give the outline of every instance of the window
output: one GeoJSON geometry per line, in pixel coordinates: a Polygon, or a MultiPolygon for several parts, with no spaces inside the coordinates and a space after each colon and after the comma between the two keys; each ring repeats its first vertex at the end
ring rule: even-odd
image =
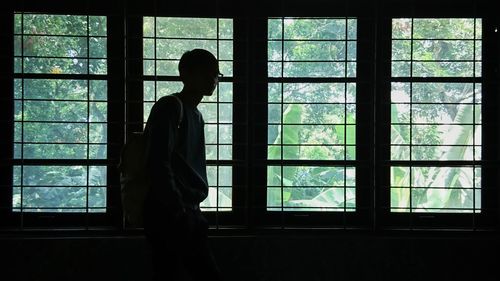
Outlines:
{"type": "Polygon", "coordinates": [[[268,125],[267,211],[334,211],[353,212],[356,207],[356,167],[353,163],[356,159],[356,42],[357,24],[356,19],[348,18],[270,18],[268,22],[268,125]]]}
{"type": "Polygon", "coordinates": [[[193,48],[203,48],[209,50],[218,58],[220,71],[223,75],[213,96],[204,98],[198,107],[204,117],[207,160],[207,173],[209,185],[209,196],[202,204],[202,209],[208,211],[230,211],[232,207],[232,197],[233,121],[233,25],[232,19],[214,18],[184,18],[162,17],[144,17],[143,27],[144,97],[143,122],[146,122],[154,102],[163,96],[178,92],[182,89],[182,83],[178,75],[177,65],[183,53],[193,48]]]}
{"type": "Polygon", "coordinates": [[[106,207],[107,168],[99,160],[107,159],[107,78],[106,17],[94,16],[56,15],[21,13],[16,13],[14,19],[14,142],[13,188],[12,207],[14,212],[104,212],[106,207]]]}
{"type": "Polygon", "coordinates": [[[224,2],[210,2],[188,9],[185,4],[129,3],[125,6],[100,3],[44,5],[24,2],[0,21],[0,36],[5,39],[0,56],[0,77],[6,93],[0,97],[0,214],[2,227],[71,226],[122,227],[118,163],[122,146],[128,135],[143,128],[153,105],[159,98],[180,91],[183,85],[178,74],[178,62],[185,51],[195,48],[209,49],[219,59],[221,76],[214,96],[204,98],[198,107],[204,116],[209,194],[201,207],[214,228],[263,229],[331,228],[383,230],[388,229],[486,229],[497,226],[499,200],[496,177],[499,157],[498,110],[498,32],[494,15],[485,10],[490,4],[463,2],[453,6],[385,3],[368,6],[349,2],[329,11],[323,4],[304,6],[300,3],[261,3],[255,15],[224,2]]]}
{"type": "Polygon", "coordinates": [[[432,212],[451,213],[481,213],[481,150],[482,146],[481,127],[481,102],[482,92],[481,75],[482,19],[466,18],[399,18],[392,21],[392,73],[391,96],[391,211],[422,213],[432,212]]]}

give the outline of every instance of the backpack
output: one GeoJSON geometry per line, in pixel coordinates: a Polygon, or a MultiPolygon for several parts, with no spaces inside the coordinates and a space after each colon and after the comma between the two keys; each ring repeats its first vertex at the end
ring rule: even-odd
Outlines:
{"type": "MultiPolygon", "coordinates": [[[[144,203],[150,187],[149,180],[146,175],[146,153],[145,153],[147,142],[144,132],[133,132],[122,147],[118,169],[120,173],[121,197],[123,216],[123,220],[124,226],[133,227],[143,227],[143,213],[144,203]]],[[[183,106],[181,101],[176,95],[169,95],[176,99],[180,106],[180,111],[177,128],[180,128],[183,116],[183,106]]]]}

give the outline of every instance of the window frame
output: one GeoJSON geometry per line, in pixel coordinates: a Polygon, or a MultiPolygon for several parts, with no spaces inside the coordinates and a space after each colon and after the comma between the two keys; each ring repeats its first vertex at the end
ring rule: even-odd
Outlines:
{"type": "Polygon", "coordinates": [[[9,230],[54,229],[74,229],[78,230],[93,229],[107,229],[115,227],[121,222],[117,214],[121,212],[116,192],[119,188],[119,181],[118,174],[113,170],[122,141],[120,135],[121,127],[116,117],[121,111],[119,104],[122,98],[120,94],[123,90],[120,86],[121,75],[115,75],[124,71],[117,59],[124,56],[119,55],[124,46],[118,38],[122,35],[119,17],[111,17],[102,8],[96,9],[87,6],[84,10],[73,7],[59,7],[59,9],[52,9],[48,7],[44,9],[30,9],[23,7],[7,11],[8,15],[2,24],[2,28],[9,30],[6,34],[11,42],[4,51],[9,54],[1,66],[1,72],[7,74],[5,80],[10,79],[10,83],[6,81],[4,85],[9,85],[9,97],[2,104],[2,112],[10,115],[1,120],[12,120],[6,123],[2,122],[1,129],[12,133],[8,135],[9,143],[2,146],[1,153],[2,158],[7,159],[7,165],[2,164],[2,180],[0,192],[0,201],[2,205],[0,212],[1,223],[0,227],[9,230]],[[14,79],[74,79],[91,82],[93,77],[107,82],[108,93],[106,102],[107,106],[107,158],[101,159],[14,159],[13,149],[14,133],[14,79]],[[58,15],[103,16],[107,18],[107,58],[107,73],[103,75],[85,74],[36,74],[14,73],[14,62],[13,58],[14,50],[14,19],[15,13],[58,15]],[[13,167],[17,165],[80,165],[87,166],[98,165],[107,167],[106,212],[100,213],[94,213],[89,211],[72,213],[46,212],[13,212],[12,199],[13,167]]]}
{"type": "Polygon", "coordinates": [[[437,4],[427,0],[409,5],[396,0],[387,0],[368,4],[361,1],[348,1],[335,3],[335,9],[325,9],[323,2],[305,7],[300,0],[285,3],[252,3],[242,8],[230,1],[216,0],[216,5],[208,1],[195,8],[149,0],[133,1],[122,6],[92,0],[85,2],[85,10],[70,3],[51,4],[46,1],[34,3],[22,2],[0,12],[0,36],[6,44],[0,45],[0,83],[8,94],[0,97],[0,132],[9,132],[0,139],[0,206],[8,206],[13,199],[11,195],[13,155],[12,149],[14,124],[13,117],[14,77],[13,73],[14,11],[62,14],[88,14],[108,17],[108,156],[105,161],[108,168],[107,213],[86,215],[62,214],[55,216],[36,214],[26,220],[0,207],[0,230],[24,231],[23,223],[44,229],[70,228],[80,230],[112,229],[122,231],[119,174],[116,168],[126,132],[138,129],[124,120],[142,117],[142,35],[142,16],[226,17],[233,18],[234,36],[234,84],[233,117],[233,144],[233,212],[226,217],[213,214],[206,214],[218,232],[240,230],[245,233],[265,229],[346,229],[352,228],[380,232],[397,229],[408,231],[427,229],[463,231],[480,230],[498,230],[500,225],[500,194],[496,187],[500,153],[500,132],[495,128],[500,122],[500,112],[496,109],[500,102],[496,94],[500,92],[499,74],[500,60],[498,51],[500,44],[496,29],[500,23],[492,3],[477,1],[447,1],[437,4]],[[390,103],[391,19],[405,17],[477,17],[483,20],[482,54],[483,124],[482,175],[483,201],[482,206],[486,211],[479,214],[439,214],[432,218],[390,213],[390,195],[385,187],[389,186],[390,174],[390,109],[386,105],[390,103]],[[355,216],[349,217],[339,214],[273,215],[266,211],[267,139],[267,23],[268,17],[290,17],[353,17],[358,19],[356,122],[357,188],[359,192],[357,199],[364,208],[355,216]],[[140,103],[140,109],[126,103],[126,99],[140,103]],[[421,223],[408,224],[410,220],[417,220],[421,223]],[[427,9],[431,4],[435,9],[427,9]]]}
{"type": "MultiPolygon", "coordinates": [[[[494,40],[494,26],[489,14],[484,12],[474,3],[460,3],[453,8],[427,10],[414,7],[404,7],[400,4],[389,8],[380,18],[378,25],[377,57],[381,59],[377,63],[377,101],[375,105],[377,121],[376,125],[378,146],[376,144],[376,185],[377,191],[376,200],[379,204],[375,211],[377,215],[379,228],[384,229],[429,230],[443,230],[448,229],[468,231],[483,229],[493,229],[498,222],[498,192],[494,187],[494,167],[499,158],[498,150],[494,144],[498,137],[493,126],[492,120],[498,120],[498,114],[489,104],[497,104],[498,100],[494,97],[498,90],[497,83],[492,80],[492,69],[497,67],[495,62],[499,57],[490,50],[499,44],[494,40]],[[461,162],[469,162],[474,163],[482,170],[481,175],[482,182],[481,186],[482,196],[481,213],[397,213],[391,212],[390,189],[390,171],[391,163],[408,163],[410,168],[415,163],[427,166],[440,161],[417,161],[413,160],[397,161],[391,160],[391,82],[395,79],[391,76],[392,20],[399,18],[482,18],[482,76],[463,79],[482,85],[482,144],[482,160],[460,161],[445,161],[455,165],[461,162]]],[[[432,78],[428,81],[444,81],[451,80],[460,81],[461,79],[432,78]]],[[[418,80],[426,81],[428,80],[410,77],[401,80],[407,81],[418,80]]]]}
{"type": "Polygon", "coordinates": [[[254,207],[262,222],[261,227],[295,228],[320,228],[343,229],[366,229],[370,227],[370,203],[369,199],[371,191],[369,187],[371,179],[369,166],[371,155],[368,144],[373,132],[370,128],[371,101],[374,97],[370,86],[373,82],[369,76],[371,72],[369,62],[373,46],[366,40],[358,38],[370,38],[370,19],[359,15],[355,12],[348,13],[335,16],[300,15],[296,16],[292,13],[286,14],[270,15],[262,19],[262,25],[259,30],[260,38],[266,38],[259,49],[261,53],[259,57],[264,59],[263,67],[255,70],[266,84],[259,86],[263,94],[255,104],[253,109],[257,114],[256,120],[259,133],[255,133],[257,140],[259,152],[252,154],[259,156],[255,161],[258,166],[259,180],[255,187],[258,188],[260,197],[258,205],[254,207]],[[268,129],[268,83],[293,83],[296,82],[311,82],[356,83],[356,143],[356,160],[269,160],[267,155],[268,143],[267,137],[268,129]],[[268,36],[268,19],[272,18],[281,19],[289,17],[306,18],[330,18],[353,19],[357,20],[356,57],[356,75],[352,77],[321,77],[307,78],[269,77],[267,68],[268,50],[267,40],[268,36]],[[285,167],[289,165],[302,165],[311,165],[315,166],[348,167],[353,166],[356,170],[356,208],[354,212],[336,211],[317,212],[305,211],[268,211],[266,198],[267,188],[267,165],[275,165],[285,167]]]}
{"type": "MultiPolygon", "coordinates": [[[[233,77],[220,77],[219,82],[233,82],[233,99],[232,103],[233,117],[233,129],[232,160],[207,160],[207,164],[227,166],[232,167],[232,211],[205,211],[204,214],[212,225],[216,228],[222,228],[232,225],[238,227],[244,219],[245,209],[245,197],[243,193],[246,189],[246,184],[242,179],[245,175],[246,154],[243,150],[246,146],[245,140],[247,114],[236,114],[234,112],[245,113],[247,109],[243,106],[246,98],[244,72],[243,68],[235,64],[234,61],[244,61],[244,46],[240,48],[235,47],[242,40],[241,36],[245,27],[245,23],[233,19],[233,77]]],[[[216,16],[193,14],[187,14],[171,16],[155,13],[149,13],[142,15],[134,16],[127,19],[127,26],[131,27],[128,32],[127,43],[130,47],[126,62],[128,70],[127,91],[125,103],[127,113],[125,123],[126,135],[143,130],[143,110],[143,104],[144,82],[173,81],[181,81],[179,76],[163,75],[154,75],[144,74],[143,67],[143,17],[150,17],[155,18],[170,17],[232,19],[228,16],[216,16]]]]}

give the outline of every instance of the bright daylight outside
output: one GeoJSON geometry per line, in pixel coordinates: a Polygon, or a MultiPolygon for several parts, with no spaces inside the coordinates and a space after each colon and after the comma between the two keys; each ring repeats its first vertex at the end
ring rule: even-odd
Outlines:
{"type": "Polygon", "coordinates": [[[25,212],[104,212],[106,207],[106,166],[98,165],[97,160],[107,158],[107,42],[106,17],[29,14],[17,13],[14,19],[14,86],[14,161],[20,164],[13,166],[13,210],[25,212]],[[53,74],[62,74],[64,78],[57,77],[53,74]]]}
{"type": "Polygon", "coordinates": [[[356,76],[356,36],[357,24],[356,19],[344,18],[273,18],[268,20],[268,153],[267,190],[267,210],[272,211],[355,211],[355,187],[356,170],[352,163],[348,165],[345,161],[356,160],[356,84],[353,80],[356,76]],[[325,161],[334,161],[324,165],[325,161]]]}
{"type": "Polygon", "coordinates": [[[412,19],[393,19],[392,24],[392,68],[391,113],[391,208],[392,212],[446,212],[450,213],[481,212],[481,167],[473,162],[481,159],[481,84],[475,78],[481,77],[481,19],[412,19]]]}

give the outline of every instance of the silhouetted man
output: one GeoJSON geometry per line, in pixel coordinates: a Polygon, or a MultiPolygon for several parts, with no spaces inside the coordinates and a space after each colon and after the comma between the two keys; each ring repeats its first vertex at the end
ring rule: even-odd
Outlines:
{"type": "Polygon", "coordinates": [[[179,74],[184,86],[181,92],[160,98],[152,108],[145,130],[145,134],[148,141],[147,156],[148,174],[151,180],[151,188],[146,200],[144,215],[144,227],[146,236],[151,246],[155,279],[181,281],[182,271],[188,272],[195,280],[214,281],[221,280],[219,272],[207,242],[208,223],[201,213],[199,205],[208,196],[208,189],[205,154],[204,123],[202,115],[197,108],[203,97],[212,95],[217,85],[220,73],[217,60],[214,55],[204,49],[194,49],[183,54],[178,65],[179,74]],[[178,129],[180,115],[182,120],[178,129]]]}

